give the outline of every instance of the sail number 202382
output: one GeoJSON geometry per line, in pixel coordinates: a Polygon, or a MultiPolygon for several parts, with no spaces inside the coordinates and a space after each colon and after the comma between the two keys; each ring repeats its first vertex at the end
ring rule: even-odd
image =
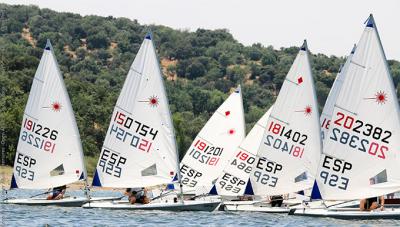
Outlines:
{"type": "Polygon", "coordinates": [[[389,139],[392,134],[391,132],[364,122],[355,118],[351,116],[346,115],[338,111],[333,125],[335,126],[332,130],[330,137],[331,140],[335,141],[348,146],[359,151],[364,152],[382,159],[386,159],[385,153],[389,151],[389,147],[385,145],[389,143],[389,139]]]}
{"type": "Polygon", "coordinates": [[[389,140],[388,139],[392,136],[392,132],[372,125],[364,122],[355,118],[344,114],[340,112],[337,112],[337,118],[334,122],[335,125],[341,126],[352,131],[365,136],[370,137],[376,140],[380,140],[385,143],[389,144],[389,140]]]}

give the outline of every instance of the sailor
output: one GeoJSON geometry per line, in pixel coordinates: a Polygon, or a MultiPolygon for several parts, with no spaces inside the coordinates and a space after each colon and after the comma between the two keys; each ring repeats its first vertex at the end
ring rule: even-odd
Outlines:
{"type": "Polygon", "coordinates": [[[284,195],[273,195],[275,196],[270,196],[269,198],[271,205],[271,207],[281,207],[284,199],[284,195]]]}
{"type": "Polygon", "coordinates": [[[57,187],[53,188],[47,198],[47,200],[58,200],[63,199],[63,197],[66,191],[66,185],[64,185],[57,187]]]}
{"type": "MultiPolygon", "coordinates": [[[[381,196],[368,198],[366,199],[361,199],[360,202],[360,210],[363,211],[370,211],[379,208],[382,210],[384,209],[384,197],[383,195],[381,196]]],[[[375,180],[374,178],[370,178],[370,185],[371,185],[375,184],[375,180]]]]}
{"type": "Polygon", "coordinates": [[[125,193],[124,193],[127,197],[128,195],[128,199],[131,204],[139,203],[144,204],[148,204],[150,201],[147,195],[147,189],[143,187],[144,188],[127,188],[125,193]]]}

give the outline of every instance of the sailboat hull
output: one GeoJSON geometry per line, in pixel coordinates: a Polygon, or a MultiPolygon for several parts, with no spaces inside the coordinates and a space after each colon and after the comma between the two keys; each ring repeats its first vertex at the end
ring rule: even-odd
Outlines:
{"type": "Polygon", "coordinates": [[[82,206],[84,208],[97,208],[108,209],[131,210],[155,210],[178,211],[208,211],[210,212],[215,210],[221,202],[197,201],[184,201],[183,203],[177,202],[179,203],[160,203],[138,204],[131,204],[127,201],[105,201],[103,202],[91,202],[87,203],[82,206]]]}
{"type": "MultiPolygon", "coordinates": [[[[38,198],[16,199],[6,199],[1,203],[6,204],[26,205],[37,206],[52,206],[73,207],[81,207],[81,206],[90,201],[85,197],[66,197],[66,198],[59,200],[48,200],[45,198],[38,198]]],[[[119,200],[122,198],[120,197],[93,197],[89,199],[91,202],[102,201],[108,201],[119,200]]]]}
{"type": "Polygon", "coordinates": [[[271,204],[267,202],[259,201],[227,201],[220,205],[222,206],[221,210],[230,211],[244,211],[255,212],[276,213],[287,213],[291,210],[290,206],[294,206],[299,205],[301,204],[301,200],[300,202],[294,201],[284,201],[282,207],[271,207],[271,204]]]}
{"type": "Polygon", "coordinates": [[[306,206],[303,201],[298,199],[290,199],[288,200],[284,200],[281,207],[271,207],[271,204],[269,202],[261,201],[224,201],[221,205],[221,210],[230,211],[245,211],[254,212],[277,213],[289,213],[289,211],[295,208],[301,209],[306,208],[316,209],[317,207],[322,209],[327,207],[326,206],[333,208],[331,209],[338,208],[358,208],[359,204],[359,200],[353,201],[325,201],[323,204],[322,201],[308,202],[306,206]]]}
{"type": "Polygon", "coordinates": [[[40,206],[52,206],[73,207],[79,207],[83,205],[85,203],[89,200],[85,197],[68,197],[58,200],[48,200],[44,198],[38,198],[18,199],[7,199],[3,201],[3,204],[12,204],[21,205],[40,206]]]}
{"type": "Polygon", "coordinates": [[[292,209],[289,213],[289,215],[316,217],[336,218],[339,219],[400,219],[400,209],[392,208],[387,208],[382,211],[361,211],[357,208],[348,208],[326,209],[310,209],[304,208],[302,209],[292,209]]]}

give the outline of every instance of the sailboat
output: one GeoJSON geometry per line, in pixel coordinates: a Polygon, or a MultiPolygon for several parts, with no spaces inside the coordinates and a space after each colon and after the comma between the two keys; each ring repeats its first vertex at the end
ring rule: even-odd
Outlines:
{"type": "Polygon", "coordinates": [[[187,151],[180,165],[180,171],[182,178],[183,190],[185,194],[194,194],[198,196],[204,195],[208,195],[216,180],[222,172],[224,168],[233,155],[233,152],[245,137],[245,130],[244,113],[242,101],[242,92],[239,85],[221,105],[211,117],[198,134],[187,151]]]}
{"type": "MultiPolygon", "coordinates": [[[[176,182],[180,184],[181,180],[179,169],[178,155],[171,115],[165,90],[163,80],[151,34],[149,32],[145,38],[131,66],[113,112],[107,133],[97,165],[92,185],[105,187],[120,188],[150,187],[160,185],[165,185],[176,182]]],[[[218,206],[220,202],[192,201],[184,201],[181,194],[170,201],[162,197],[147,204],[131,204],[127,201],[110,201],[87,203],[82,207],[87,208],[130,209],[150,209],[179,211],[184,210],[199,210],[212,211],[218,206]]]]}
{"type": "MultiPolygon", "coordinates": [[[[312,187],[313,182],[322,148],[318,108],[316,94],[309,60],[307,43],[305,40],[287,75],[274,105],[268,118],[263,137],[257,152],[250,175],[250,179],[247,184],[247,194],[264,197],[280,195],[298,192],[312,187]]],[[[288,212],[290,208],[284,207],[275,207],[267,206],[263,208],[263,212],[288,212]]]]}
{"type": "MultiPolygon", "coordinates": [[[[335,102],[329,132],[324,144],[324,150],[320,160],[316,177],[317,187],[324,201],[339,200],[349,201],[380,196],[395,192],[400,190],[400,174],[398,170],[400,159],[398,152],[400,145],[400,113],[398,100],[374,19],[371,14],[346,72],[345,72],[343,85],[335,102]]],[[[400,209],[390,209],[367,211],[361,211],[357,208],[341,208],[329,207],[327,208],[311,208],[293,209],[289,214],[339,218],[347,219],[352,218],[368,219],[377,218],[400,218],[400,209]]]]}
{"type": "MultiPolygon", "coordinates": [[[[11,185],[11,189],[47,189],[69,184],[79,181],[85,181],[87,176],[84,161],[80,137],[70,100],[50,42],[48,39],[46,46],[35,75],[24,114],[15,158],[11,185]]],[[[46,198],[34,198],[33,197],[25,199],[5,199],[4,203],[12,204],[37,205],[81,206],[84,202],[88,201],[88,197],[65,197],[59,200],[46,200],[46,198]]],[[[36,196],[47,194],[47,191],[36,196]]]]}
{"type": "MultiPolygon", "coordinates": [[[[247,136],[240,146],[235,156],[235,160],[232,160],[231,165],[228,165],[224,172],[239,178],[241,182],[247,182],[251,171],[251,167],[244,168],[239,171],[236,163],[240,163],[244,161],[240,159],[251,159],[256,155],[258,146],[260,145],[272,107],[268,111],[257,123],[247,136]],[[249,151],[249,158],[242,157],[243,156],[243,150],[249,151]]],[[[344,79],[343,75],[347,70],[347,69],[355,50],[356,46],[355,44],[345,63],[341,68],[332,86],[320,118],[322,138],[323,138],[329,128],[334,105],[336,99],[338,95],[344,79]]],[[[271,211],[270,207],[262,200],[258,200],[254,201],[223,201],[222,205],[226,211],[254,211],[263,212],[264,210],[271,211]]],[[[224,180],[220,180],[221,176],[216,183],[216,189],[219,195],[228,196],[240,196],[245,194],[245,185],[241,184],[235,187],[232,186],[228,187],[224,185],[230,185],[224,180]],[[229,190],[224,190],[224,187],[231,189],[229,190]],[[237,191],[233,189],[238,188],[237,191]]],[[[304,202],[297,200],[291,199],[289,200],[285,200],[284,203],[294,207],[300,202],[304,202]]],[[[289,211],[285,208],[280,211],[285,212],[289,211]]],[[[338,205],[341,201],[339,202],[334,203],[338,205]]]]}

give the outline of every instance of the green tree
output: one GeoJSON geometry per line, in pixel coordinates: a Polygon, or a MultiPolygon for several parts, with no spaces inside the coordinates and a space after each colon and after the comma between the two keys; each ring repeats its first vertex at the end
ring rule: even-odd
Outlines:
{"type": "Polygon", "coordinates": [[[98,33],[92,34],[87,37],[87,43],[89,48],[91,49],[100,48],[104,48],[108,47],[108,44],[109,42],[107,34],[104,32],[100,32],[98,33]]]}
{"type": "Polygon", "coordinates": [[[194,60],[191,64],[189,64],[186,70],[186,77],[190,79],[192,79],[203,76],[205,73],[205,68],[203,64],[199,61],[198,60],[194,60]]]}
{"type": "Polygon", "coordinates": [[[232,81],[234,83],[241,83],[244,79],[247,73],[248,73],[248,69],[247,68],[236,65],[234,67],[228,68],[227,73],[228,79],[232,81]]]}

